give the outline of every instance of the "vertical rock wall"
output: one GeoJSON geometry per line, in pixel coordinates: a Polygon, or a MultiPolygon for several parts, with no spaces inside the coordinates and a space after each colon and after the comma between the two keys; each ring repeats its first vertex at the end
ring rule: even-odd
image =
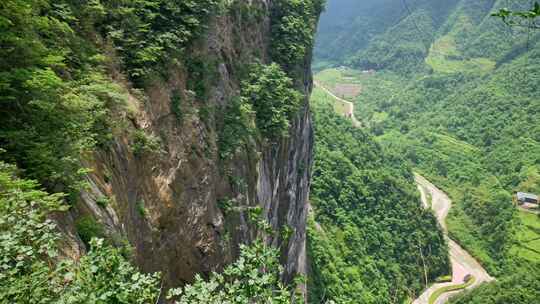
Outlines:
{"type": "MultiPolygon", "coordinates": [[[[136,94],[136,90],[130,90],[129,111],[116,113],[121,123],[115,131],[113,145],[86,157],[85,165],[93,170],[88,177],[90,188],[81,194],[80,201],[65,222],[75,222],[84,217],[91,217],[104,227],[108,238],[119,244],[127,241],[133,246],[136,262],[146,271],[161,271],[167,284],[171,286],[190,282],[196,273],[207,274],[231,262],[238,253],[238,245],[262,235],[248,219],[247,209],[259,205],[275,233],[264,236],[268,242],[281,248],[286,280],[306,271],[305,252],[307,206],[312,160],[313,138],[308,98],[312,84],[310,65],[311,54],[306,58],[295,82],[306,97],[299,113],[291,124],[290,135],[275,145],[256,141],[239,149],[231,161],[220,161],[217,142],[220,115],[229,102],[238,95],[246,63],[255,59],[269,63],[268,52],[270,37],[270,2],[265,0],[246,1],[245,9],[223,14],[212,21],[205,38],[189,51],[189,56],[205,64],[208,75],[202,78],[195,76],[187,64],[179,63],[170,66],[165,80],[156,80],[146,85],[144,94],[136,94]],[[159,142],[159,150],[134,153],[133,133],[138,130],[150,135],[159,142]],[[200,82],[207,87],[205,96],[199,96],[187,88],[190,81],[200,82]],[[227,214],[218,206],[221,201],[233,201],[235,213],[227,214]],[[171,109],[171,98],[180,98],[181,120],[171,109]],[[284,227],[289,227],[293,233],[287,240],[282,237],[284,227]],[[105,207],[96,202],[104,196],[110,199],[105,207]]],[[[113,68],[110,75],[119,83],[129,87],[122,74],[113,68]]],[[[73,256],[81,248],[80,242],[73,242],[69,251],[73,256]]]]}

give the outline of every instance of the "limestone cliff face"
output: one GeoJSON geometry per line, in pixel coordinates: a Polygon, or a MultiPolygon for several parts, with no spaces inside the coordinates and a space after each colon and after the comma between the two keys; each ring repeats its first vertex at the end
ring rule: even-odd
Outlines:
{"type": "MultiPolygon", "coordinates": [[[[274,144],[254,141],[252,147],[239,147],[232,160],[224,161],[220,160],[217,144],[221,113],[229,102],[239,94],[241,74],[247,61],[257,57],[263,62],[270,62],[268,52],[270,40],[271,2],[266,0],[246,1],[245,11],[237,10],[214,18],[203,40],[190,50],[190,57],[197,58],[206,68],[207,75],[201,75],[185,64],[179,63],[169,67],[167,80],[157,80],[145,85],[145,98],[131,91],[129,113],[118,111],[117,116],[128,121],[116,130],[113,145],[88,157],[84,164],[94,170],[88,177],[90,189],[82,193],[80,201],[66,222],[75,221],[83,217],[92,217],[104,226],[108,237],[116,242],[128,241],[134,248],[136,262],[146,271],[161,271],[168,286],[191,282],[196,273],[209,273],[232,261],[238,252],[238,245],[249,241],[261,234],[248,219],[248,207],[260,206],[273,229],[272,235],[265,235],[267,241],[282,248],[282,260],[286,270],[285,280],[290,280],[293,275],[306,272],[305,251],[307,206],[312,160],[313,134],[307,97],[297,116],[291,124],[289,136],[274,144]],[[159,143],[159,150],[134,152],[133,132],[138,130],[154,137],[159,143]],[[207,88],[204,97],[187,89],[189,82],[198,82],[207,88]],[[180,99],[181,119],[171,109],[171,98],[180,99]],[[227,212],[219,206],[223,201],[233,205],[233,212],[227,212]],[[292,229],[292,235],[285,240],[282,233],[286,226],[292,229]],[[102,196],[110,198],[107,205],[97,203],[102,196]],[[249,16],[246,12],[258,12],[259,17],[249,16]]],[[[309,96],[312,84],[310,65],[311,58],[309,54],[294,74],[299,75],[294,81],[305,96],[309,96]]],[[[117,69],[111,67],[111,75],[118,83],[129,86],[117,69]]],[[[80,242],[72,242],[71,254],[77,254],[80,242]]],[[[66,229],[66,233],[76,240],[76,234],[66,229]]]]}

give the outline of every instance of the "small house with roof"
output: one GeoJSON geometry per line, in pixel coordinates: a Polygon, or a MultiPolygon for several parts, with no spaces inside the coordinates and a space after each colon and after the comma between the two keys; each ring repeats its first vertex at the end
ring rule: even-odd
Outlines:
{"type": "Polygon", "coordinates": [[[533,204],[539,204],[539,199],[538,195],[533,194],[529,193],[522,192],[518,192],[517,195],[517,199],[519,204],[521,205],[526,203],[533,204]]]}

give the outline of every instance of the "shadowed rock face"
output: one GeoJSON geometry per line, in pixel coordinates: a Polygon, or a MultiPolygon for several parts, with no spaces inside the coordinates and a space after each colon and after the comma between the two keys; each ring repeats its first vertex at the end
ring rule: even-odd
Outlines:
{"type": "MultiPolygon", "coordinates": [[[[312,161],[313,135],[308,98],[291,125],[290,135],[276,144],[263,143],[255,140],[238,149],[231,161],[220,161],[217,147],[218,131],[224,107],[239,94],[241,74],[248,59],[258,58],[267,63],[270,37],[270,18],[264,16],[262,22],[245,20],[239,11],[213,19],[205,38],[191,50],[189,56],[208,64],[207,75],[202,79],[192,73],[185,63],[169,67],[167,80],[157,80],[145,86],[146,100],[130,95],[129,105],[132,113],[115,113],[126,122],[117,128],[112,145],[85,158],[84,164],[94,171],[88,175],[89,190],[81,194],[81,199],[68,218],[62,220],[64,226],[82,216],[91,216],[106,228],[108,237],[117,243],[128,241],[134,248],[135,261],[147,272],[161,271],[168,287],[192,281],[196,273],[205,273],[220,269],[238,254],[238,244],[248,242],[260,234],[248,218],[248,207],[260,206],[275,232],[266,238],[268,242],[281,248],[283,264],[286,270],[285,280],[290,280],[293,275],[306,272],[305,257],[307,202],[312,161]],[[159,150],[134,154],[132,134],[136,130],[143,130],[160,141],[159,150]],[[188,90],[188,82],[201,82],[207,87],[203,97],[188,90]],[[179,95],[182,118],[178,118],[171,110],[171,99],[175,94],[179,95]],[[225,212],[219,208],[219,201],[232,200],[233,212],[225,212]],[[286,242],[281,235],[286,224],[294,232],[286,242]],[[103,195],[110,199],[106,206],[95,203],[103,195]]],[[[309,53],[302,66],[295,68],[295,82],[300,90],[309,97],[312,85],[309,53]]],[[[250,4],[269,12],[268,2],[260,0],[250,4]]],[[[119,72],[111,72],[111,76],[121,84],[127,83],[119,72]]],[[[69,251],[71,255],[77,255],[76,243],[72,243],[69,251]]]]}

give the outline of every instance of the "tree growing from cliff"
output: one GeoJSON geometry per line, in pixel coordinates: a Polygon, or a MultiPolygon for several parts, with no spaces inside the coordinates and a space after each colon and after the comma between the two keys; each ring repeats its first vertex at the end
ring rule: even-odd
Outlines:
{"type": "Polygon", "coordinates": [[[538,23],[540,19],[540,3],[536,1],[529,10],[521,11],[516,11],[505,8],[501,9],[492,15],[501,18],[507,25],[512,26],[516,26],[534,29],[540,29],[540,23],[538,23]]]}
{"type": "Polygon", "coordinates": [[[279,262],[279,251],[275,248],[269,247],[261,241],[257,241],[250,246],[245,245],[241,246],[241,254],[237,261],[228,267],[221,273],[212,273],[209,279],[205,280],[198,275],[194,283],[183,288],[170,290],[168,299],[177,299],[175,304],[243,304],[247,303],[270,304],[287,304],[295,302],[291,297],[292,291],[280,282],[280,276],[283,269],[279,262]]]}
{"type": "Polygon", "coordinates": [[[269,65],[264,65],[258,64],[254,65],[247,79],[242,85],[242,102],[246,104],[251,104],[255,113],[255,117],[256,125],[262,136],[268,139],[273,140],[287,135],[289,130],[290,122],[297,111],[301,101],[302,95],[294,89],[293,82],[282,69],[278,64],[273,63],[269,65]]]}
{"type": "Polygon", "coordinates": [[[314,36],[319,15],[325,6],[325,0],[280,0],[275,1],[272,20],[273,20],[272,33],[271,54],[274,61],[282,65],[290,68],[301,62],[311,50],[313,46],[314,36]]]}
{"type": "MultiPolygon", "coordinates": [[[[62,203],[63,194],[49,194],[39,189],[37,182],[16,177],[16,167],[0,161],[0,303],[19,303],[23,304],[50,303],[73,304],[93,303],[102,304],[140,304],[155,303],[160,296],[160,273],[144,274],[131,264],[122,248],[113,248],[101,239],[91,239],[89,252],[77,262],[66,259],[60,259],[58,255],[58,242],[61,237],[54,222],[48,218],[51,212],[67,210],[62,203]]],[[[170,297],[182,304],[202,304],[247,303],[286,304],[291,303],[291,290],[280,282],[280,276],[283,270],[279,263],[279,250],[266,245],[261,241],[257,241],[250,245],[241,245],[241,255],[235,263],[227,267],[221,274],[213,273],[208,282],[197,276],[194,284],[178,289],[171,290],[170,297]]]]}
{"type": "Polygon", "coordinates": [[[112,125],[109,114],[126,102],[127,95],[105,75],[102,69],[104,59],[90,42],[77,35],[78,25],[86,22],[71,10],[67,1],[32,0],[5,0],[0,6],[0,78],[0,115],[2,119],[0,126],[0,143],[6,151],[0,155],[0,159],[17,165],[24,170],[25,176],[37,180],[49,189],[76,192],[80,187],[84,172],[79,161],[80,154],[99,145],[105,145],[110,138],[112,125]]]}
{"type": "Polygon", "coordinates": [[[159,274],[141,274],[123,255],[122,250],[105,245],[102,240],[96,239],[91,241],[92,247],[88,254],[82,257],[80,261],[61,260],[58,255],[58,242],[60,236],[53,221],[48,218],[51,212],[67,210],[62,203],[63,194],[49,194],[39,189],[37,182],[16,177],[16,168],[0,161],[0,303],[19,303],[23,304],[50,303],[74,304],[79,303],[116,303],[120,304],[145,303],[154,303],[159,295],[159,274]]]}
{"type": "Polygon", "coordinates": [[[121,108],[127,98],[126,91],[108,77],[105,67],[118,66],[139,86],[149,78],[163,76],[169,63],[175,59],[183,61],[188,66],[189,56],[184,56],[186,48],[204,33],[208,21],[215,13],[222,0],[112,0],[108,1],[98,0],[81,1],[75,0],[3,0],[0,5],[0,113],[3,119],[0,125],[0,143],[6,151],[0,158],[8,163],[15,163],[23,170],[26,177],[36,179],[50,190],[70,192],[75,195],[82,187],[86,170],[81,169],[80,154],[97,147],[108,147],[116,119],[111,119],[111,113],[121,108]],[[117,56],[107,56],[114,49],[117,56]]]}

